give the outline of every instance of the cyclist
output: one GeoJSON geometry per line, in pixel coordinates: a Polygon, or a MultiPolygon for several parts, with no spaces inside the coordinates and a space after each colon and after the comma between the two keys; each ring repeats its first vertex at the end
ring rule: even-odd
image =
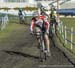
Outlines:
{"type": "Polygon", "coordinates": [[[19,16],[20,24],[23,24],[24,22],[24,15],[22,9],[19,9],[18,16],[19,16]]]}
{"type": "Polygon", "coordinates": [[[57,31],[57,27],[58,23],[57,24],[56,16],[53,10],[52,9],[50,16],[50,24],[52,27],[54,23],[55,25],[55,33],[57,31]]]}
{"type": "MultiPolygon", "coordinates": [[[[34,30],[36,32],[40,32],[42,29],[42,32],[43,30],[45,34],[44,35],[45,40],[47,48],[46,51],[47,51],[47,55],[50,56],[51,56],[50,49],[50,44],[48,35],[49,33],[49,26],[50,26],[48,21],[46,20],[46,16],[40,14],[32,18],[32,20],[31,24],[30,29],[33,34],[34,30]],[[41,29],[40,28],[41,26],[41,29]]],[[[39,41],[39,40],[38,39],[38,41],[39,41]]]]}

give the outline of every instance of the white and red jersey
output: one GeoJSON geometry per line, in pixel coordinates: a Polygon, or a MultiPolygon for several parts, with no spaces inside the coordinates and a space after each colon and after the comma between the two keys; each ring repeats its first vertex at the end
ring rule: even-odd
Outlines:
{"type": "Polygon", "coordinates": [[[35,24],[36,24],[42,27],[43,21],[44,19],[46,27],[46,31],[49,31],[49,22],[44,18],[46,17],[41,15],[39,19],[38,18],[38,17],[33,18],[31,24],[30,29],[32,32],[35,26],[35,24]]]}

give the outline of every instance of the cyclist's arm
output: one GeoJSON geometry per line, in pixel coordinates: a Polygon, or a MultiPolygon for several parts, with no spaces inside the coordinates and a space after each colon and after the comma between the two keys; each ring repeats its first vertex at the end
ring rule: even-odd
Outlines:
{"type": "Polygon", "coordinates": [[[33,32],[34,24],[34,20],[32,20],[30,28],[30,31],[33,32]]]}
{"type": "Polygon", "coordinates": [[[48,30],[50,25],[48,21],[47,20],[46,24],[48,30]]]}
{"type": "Polygon", "coordinates": [[[48,21],[46,21],[46,29],[49,34],[49,29],[50,25],[48,21]]]}

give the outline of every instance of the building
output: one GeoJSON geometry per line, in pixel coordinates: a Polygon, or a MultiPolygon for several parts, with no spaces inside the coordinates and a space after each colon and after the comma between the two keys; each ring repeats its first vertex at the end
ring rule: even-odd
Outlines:
{"type": "MultiPolygon", "coordinates": [[[[27,6],[36,7],[38,2],[40,2],[43,6],[48,7],[48,4],[52,2],[53,1],[55,0],[0,0],[0,8],[3,7],[7,7],[11,8],[18,7],[26,7],[27,6]]],[[[70,1],[65,3],[61,5],[60,4],[60,8],[64,9],[65,8],[75,8],[75,0],[74,2],[70,1]]],[[[63,1],[64,0],[62,0],[62,1],[63,1]]],[[[56,4],[55,3],[55,5],[56,5],[56,4]]]]}
{"type": "Polygon", "coordinates": [[[11,8],[16,7],[22,7],[29,6],[34,7],[32,6],[37,6],[38,1],[39,2],[43,4],[41,5],[48,6],[48,4],[52,1],[50,0],[0,0],[0,7],[13,7],[11,8]]]}
{"type": "Polygon", "coordinates": [[[74,2],[70,1],[68,2],[67,2],[61,5],[60,6],[61,9],[70,9],[75,8],[75,0],[74,2]]]}
{"type": "Polygon", "coordinates": [[[27,2],[27,0],[3,0],[3,2],[27,2]]]}
{"type": "Polygon", "coordinates": [[[0,8],[6,7],[10,8],[21,7],[31,6],[32,7],[37,6],[33,3],[30,3],[29,0],[0,0],[0,8]]]}

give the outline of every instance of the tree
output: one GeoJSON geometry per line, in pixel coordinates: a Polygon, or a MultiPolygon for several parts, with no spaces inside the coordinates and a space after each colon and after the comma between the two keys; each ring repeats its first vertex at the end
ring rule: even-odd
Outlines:
{"type": "Polygon", "coordinates": [[[10,8],[6,7],[2,7],[4,8],[0,8],[1,9],[3,9],[8,12],[9,9],[10,11],[10,8]]]}

